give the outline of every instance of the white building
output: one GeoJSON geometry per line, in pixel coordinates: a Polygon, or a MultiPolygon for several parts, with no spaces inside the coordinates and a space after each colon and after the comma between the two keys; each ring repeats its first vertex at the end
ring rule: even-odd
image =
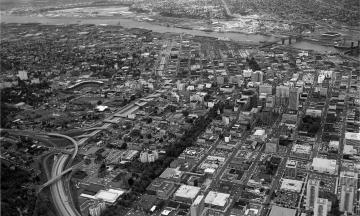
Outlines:
{"type": "Polygon", "coordinates": [[[225,93],[232,93],[235,89],[236,88],[232,85],[224,85],[220,87],[220,91],[224,92],[225,93]]]}
{"type": "Polygon", "coordinates": [[[189,203],[193,203],[196,197],[199,193],[200,191],[200,187],[193,186],[187,185],[181,185],[177,191],[175,192],[174,196],[175,200],[177,200],[183,202],[189,203]]]}
{"type": "Polygon", "coordinates": [[[18,71],[18,76],[20,80],[28,80],[28,72],[24,70],[20,70],[22,71],[18,71]]]}
{"type": "Polygon", "coordinates": [[[329,148],[336,149],[336,150],[339,149],[339,141],[331,140],[329,143],[329,148]]]}
{"type": "Polygon", "coordinates": [[[350,145],[359,146],[360,144],[360,133],[348,132],[346,132],[345,135],[345,143],[343,144],[350,145]]]}
{"type": "Polygon", "coordinates": [[[262,83],[263,81],[263,72],[261,71],[256,71],[251,74],[252,82],[257,83],[255,82],[262,83]]]}
{"type": "Polygon", "coordinates": [[[246,79],[246,77],[251,77],[251,76],[253,72],[251,69],[246,69],[248,70],[243,70],[243,75],[246,79]]]}
{"type": "Polygon", "coordinates": [[[323,173],[335,174],[337,169],[337,165],[336,160],[321,158],[313,158],[312,167],[315,171],[323,173]]]}
{"type": "Polygon", "coordinates": [[[283,190],[291,191],[293,192],[300,193],[302,188],[303,182],[301,181],[290,179],[282,179],[282,181],[280,189],[283,190]]]}
{"type": "Polygon", "coordinates": [[[153,162],[157,160],[159,156],[158,157],[158,153],[157,150],[146,150],[140,153],[140,161],[143,163],[153,162]]]}
{"type": "Polygon", "coordinates": [[[93,197],[98,200],[102,200],[108,203],[109,203],[113,204],[121,195],[125,193],[126,192],[122,190],[110,189],[108,190],[102,190],[98,191],[98,193],[93,197]]]}
{"type": "Polygon", "coordinates": [[[254,140],[260,142],[264,142],[267,137],[266,131],[263,129],[257,129],[251,137],[254,140]]]}
{"type": "Polygon", "coordinates": [[[205,205],[211,208],[213,208],[221,210],[225,210],[230,203],[230,194],[223,193],[212,191],[210,191],[207,195],[205,199],[205,205]]]}
{"type": "Polygon", "coordinates": [[[313,117],[321,117],[322,113],[322,110],[311,109],[307,109],[306,111],[306,115],[313,117]]]}

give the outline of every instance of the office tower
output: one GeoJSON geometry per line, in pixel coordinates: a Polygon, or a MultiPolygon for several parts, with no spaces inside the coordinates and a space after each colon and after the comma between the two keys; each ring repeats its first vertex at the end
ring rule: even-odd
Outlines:
{"type": "Polygon", "coordinates": [[[103,211],[104,211],[106,207],[105,202],[95,202],[94,204],[89,207],[89,214],[92,216],[100,216],[103,211]]]}
{"type": "Polygon", "coordinates": [[[276,89],[276,98],[275,102],[276,106],[286,105],[288,103],[289,97],[289,87],[287,86],[277,86],[276,89]]]}
{"type": "Polygon", "coordinates": [[[328,210],[328,204],[329,204],[327,199],[319,198],[318,198],[314,206],[314,216],[327,216],[328,210]]]}
{"type": "Polygon", "coordinates": [[[355,187],[357,186],[358,178],[358,173],[350,171],[341,171],[340,174],[340,178],[339,185],[344,186],[348,186],[355,187]]]}
{"type": "Polygon", "coordinates": [[[285,173],[286,171],[286,176],[289,177],[296,178],[297,174],[297,166],[298,162],[294,160],[288,160],[286,164],[286,165],[285,169],[286,167],[285,173]]]}
{"type": "Polygon", "coordinates": [[[256,72],[252,72],[251,77],[252,80],[250,81],[254,82],[258,82],[262,83],[263,81],[263,72],[261,71],[254,71],[256,72]]]}
{"type": "Polygon", "coordinates": [[[298,110],[299,104],[299,93],[298,88],[290,88],[289,93],[289,108],[290,110],[294,110],[294,111],[298,110]]]}
{"type": "Polygon", "coordinates": [[[267,84],[263,84],[259,86],[259,94],[260,94],[264,93],[268,95],[272,95],[273,87],[273,86],[267,84]]]}
{"type": "Polygon", "coordinates": [[[341,190],[340,203],[339,209],[344,212],[353,213],[353,208],[354,198],[355,188],[350,186],[342,186],[341,190]]]}
{"type": "Polygon", "coordinates": [[[283,85],[281,86],[277,86],[276,89],[276,97],[284,98],[288,98],[289,96],[289,87],[287,86],[283,86],[283,85]]]}
{"type": "Polygon", "coordinates": [[[200,216],[204,208],[204,195],[199,195],[194,201],[190,208],[190,210],[191,216],[200,216]]]}
{"type": "Polygon", "coordinates": [[[315,208],[314,207],[314,205],[318,197],[319,193],[319,180],[311,179],[308,182],[307,186],[306,203],[306,208],[307,210],[315,208]]]}

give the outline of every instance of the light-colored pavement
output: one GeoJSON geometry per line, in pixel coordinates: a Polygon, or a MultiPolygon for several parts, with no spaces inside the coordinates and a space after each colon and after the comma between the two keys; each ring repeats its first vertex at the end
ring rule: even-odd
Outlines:
{"type": "MultiPolygon", "coordinates": [[[[72,206],[67,195],[65,193],[65,188],[64,181],[60,180],[52,184],[50,188],[54,204],[59,214],[63,216],[80,216],[80,215],[72,206]]],[[[66,165],[69,156],[67,155],[61,155],[56,161],[53,166],[51,174],[52,179],[53,178],[61,174],[62,171],[66,165]]]]}

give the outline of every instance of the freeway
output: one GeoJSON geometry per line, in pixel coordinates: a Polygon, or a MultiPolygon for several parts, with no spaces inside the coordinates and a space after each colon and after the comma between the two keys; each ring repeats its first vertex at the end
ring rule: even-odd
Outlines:
{"type": "Polygon", "coordinates": [[[44,146],[46,147],[50,147],[48,146],[55,148],[56,146],[57,145],[53,142],[49,140],[45,137],[38,135],[36,136],[34,131],[25,131],[13,129],[4,129],[0,128],[0,132],[5,132],[11,134],[9,135],[17,136],[26,137],[40,141],[41,143],[48,144],[44,146]]]}
{"type": "MultiPolygon", "coordinates": [[[[53,145],[52,146],[52,147],[56,147],[56,145],[52,142],[46,139],[46,136],[63,138],[68,140],[71,141],[74,146],[74,150],[72,154],[71,160],[70,162],[74,159],[78,152],[78,143],[72,138],[68,136],[62,134],[56,133],[38,133],[34,131],[25,131],[13,129],[8,129],[0,128],[0,132],[6,132],[10,134],[13,134],[17,136],[30,137],[34,139],[36,139],[42,142],[53,145]]],[[[70,164],[72,164],[71,163],[67,163],[70,164]]]]}
{"type": "MultiPolygon", "coordinates": [[[[61,155],[58,159],[55,158],[54,164],[52,170],[49,181],[44,185],[50,184],[48,182],[53,183],[50,188],[53,199],[54,204],[60,215],[65,216],[76,216],[80,215],[75,209],[71,207],[71,202],[69,202],[68,198],[65,193],[65,186],[63,181],[61,177],[68,172],[73,161],[78,151],[78,143],[72,138],[68,136],[62,134],[54,133],[42,133],[38,134],[33,131],[24,131],[8,129],[4,129],[0,128],[0,132],[6,132],[20,136],[24,136],[28,137],[30,136],[33,138],[41,137],[45,139],[43,136],[56,137],[67,139],[73,143],[74,149],[71,157],[68,162],[69,155],[65,154],[61,155]]],[[[47,166],[44,167],[47,176],[49,179],[49,174],[47,171],[47,166]]],[[[45,157],[43,163],[48,159],[48,157],[45,157]]],[[[40,187],[39,192],[42,188],[44,187],[40,187]]]]}
{"type": "Polygon", "coordinates": [[[51,136],[58,137],[62,138],[67,139],[72,142],[74,146],[74,150],[72,156],[70,160],[67,164],[67,167],[71,166],[72,163],[74,159],[78,152],[78,145],[77,141],[76,141],[72,138],[68,136],[62,134],[54,133],[45,133],[46,135],[51,136]]]}
{"type": "MultiPolygon", "coordinates": [[[[61,178],[64,174],[68,173],[69,169],[72,169],[71,165],[76,155],[77,155],[79,146],[85,143],[90,137],[94,136],[101,131],[110,127],[113,123],[107,123],[107,121],[114,122],[119,122],[122,117],[130,110],[134,109],[139,105],[135,104],[141,100],[139,99],[134,101],[121,109],[117,112],[109,117],[105,119],[104,124],[100,127],[86,129],[83,131],[89,131],[93,130],[92,132],[78,142],[71,137],[63,134],[53,133],[40,133],[33,131],[23,131],[19,130],[7,129],[0,128],[0,132],[7,132],[19,136],[23,136],[41,139],[44,142],[50,144],[54,147],[57,146],[45,138],[48,137],[58,137],[66,139],[70,141],[73,145],[73,150],[71,158],[69,160],[69,155],[65,154],[61,155],[59,158],[55,158],[53,167],[51,173],[50,178],[45,185],[49,185],[49,182],[53,183],[50,187],[51,194],[53,198],[54,205],[60,215],[65,216],[80,216],[76,209],[72,207],[72,203],[71,198],[67,196],[65,190],[68,186],[66,183],[66,179],[61,178]]],[[[155,95],[150,95],[144,98],[149,98],[155,95]]],[[[49,173],[47,172],[48,179],[49,178],[49,173]]]]}
{"type": "MultiPolygon", "coordinates": [[[[53,199],[53,201],[57,210],[60,215],[65,216],[80,216],[80,215],[71,205],[68,197],[65,193],[65,186],[63,180],[60,180],[51,185],[50,189],[53,199]]],[[[61,155],[56,161],[53,166],[51,174],[51,177],[54,178],[59,175],[60,175],[62,171],[66,165],[67,160],[69,156],[67,155],[61,155]]]]}

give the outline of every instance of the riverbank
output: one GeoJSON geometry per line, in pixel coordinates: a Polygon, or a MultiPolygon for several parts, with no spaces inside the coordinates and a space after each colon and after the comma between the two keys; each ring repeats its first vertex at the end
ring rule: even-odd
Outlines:
{"type": "MultiPolygon", "coordinates": [[[[166,25],[134,19],[134,17],[119,16],[103,17],[73,18],[75,17],[55,17],[33,16],[21,16],[5,14],[1,16],[1,23],[38,23],[48,25],[63,25],[76,24],[80,25],[84,24],[105,25],[110,25],[121,26],[125,28],[139,28],[154,31],[152,32],[164,33],[187,34],[197,36],[210,37],[222,40],[228,40],[237,42],[248,45],[258,46],[262,43],[273,43],[280,41],[281,35],[274,35],[251,33],[253,34],[236,32],[225,32],[209,31],[180,27],[166,25]]],[[[307,40],[300,40],[291,44],[291,46],[300,49],[312,50],[321,53],[338,52],[334,47],[325,45],[315,41],[307,40]]]]}
{"type": "Polygon", "coordinates": [[[154,23],[148,22],[139,21],[134,19],[117,16],[118,17],[104,17],[100,18],[96,17],[92,18],[80,18],[58,17],[52,17],[26,16],[4,15],[0,17],[2,23],[37,23],[49,25],[57,25],[80,24],[92,24],[99,25],[103,24],[112,25],[120,25],[126,28],[133,28],[133,27],[145,29],[160,33],[169,33],[167,32],[182,34],[186,34],[209,37],[220,38],[228,38],[231,40],[248,44],[258,44],[262,41],[275,41],[278,39],[276,37],[257,34],[229,33],[231,32],[208,32],[199,30],[191,29],[187,29],[170,26],[159,25],[154,23]]]}

